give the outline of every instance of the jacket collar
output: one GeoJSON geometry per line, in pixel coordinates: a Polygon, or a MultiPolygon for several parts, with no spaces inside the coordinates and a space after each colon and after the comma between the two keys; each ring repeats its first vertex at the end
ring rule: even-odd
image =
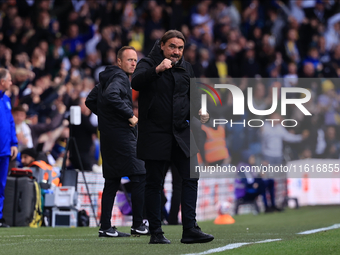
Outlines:
{"type": "Polygon", "coordinates": [[[99,75],[99,80],[102,85],[103,85],[112,78],[115,74],[120,73],[124,74],[128,76],[129,75],[122,70],[122,69],[117,66],[107,66],[104,71],[100,72],[99,75]]]}

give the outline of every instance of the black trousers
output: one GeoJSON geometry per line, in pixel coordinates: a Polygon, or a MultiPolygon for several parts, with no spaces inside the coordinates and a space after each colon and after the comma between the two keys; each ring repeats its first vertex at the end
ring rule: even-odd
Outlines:
{"type": "MultiPolygon", "coordinates": [[[[196,208],[197,196],[198,178],[190,178],[190,165],[197,165],[197,156],[187,158],[177,143],[174,144],[171,155],[171,163],[174,164],[182,178],[181,206],[183,229],[186,229],[194,227],[196,220],[196,208]]],[[[163,186],[164,178],[169,166],[169,162],[164,160],[145,160],[146,174],[145,199],[146,211],[149,224],[150,232],[155,233],[162,232],[161,225],[161,193],[163,186]]]]}
{"type": "MultiPolygon", "coordinates": [[[[131,184],[131,195],[132,209],[133,223],[132,227],[135,228],[139,227],[142,223],[143,219],[144,197],[145,187],[145,174],[141,175],[136,175],[128,176],[130,180],[131,184]]],[[[105,182],[103,191],[101,204],[102,208],[101,218],[100,223],[101,221],[101,228],[105,230],[111,227],[111,223],[112,211],[115,197],[117,192],[120,187],[121,181],[121,177],[111,179],[105,179],[105,182]]]]}
{"type": "Polygon", "coordinates": [[[171,205],[169,215],[168,223],[172,225],[177,225],[178,223],[178,214],[180,207],[181,200],[182,186],[182,179],[178,171],[174,165],[172,164],[171,168],[172,178],[172,190],[171,205]]]}

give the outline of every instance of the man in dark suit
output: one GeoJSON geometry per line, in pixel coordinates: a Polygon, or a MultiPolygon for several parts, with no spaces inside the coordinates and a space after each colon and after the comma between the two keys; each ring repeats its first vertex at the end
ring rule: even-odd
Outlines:
{"type": "Polygon", "coordinates": [[[146,173],[146,209],[151,235],[150,244],[171,242],[163,236],[161,225],[161,192],[169,161],[174,164],[182,178],[182,196],[181,200],[183,231],[181,243],[195,243],[212,241],[214,237],[201,231],[196,222],[196,208],[198,179],[189,169],[197,164],[197,154],[198,150],[195,144],[190,144],[190,138],[192,134],[189,124],[191,120],[190,107],[193,111],[193,114],[204,123],[209,120],[209,114],[202,115],[199,106],[199,97],[197,88],[192,88],[193,100],[190,101],[190,80],[194,75],[191,65],[182,58],[185,40],[182,33],[176,30],[169,30],[156,43],[148,56],[140,60],[132,79],[132,87],[139,92],[139,135],[137,145],[137,157],[145,161],[146,173]]]}

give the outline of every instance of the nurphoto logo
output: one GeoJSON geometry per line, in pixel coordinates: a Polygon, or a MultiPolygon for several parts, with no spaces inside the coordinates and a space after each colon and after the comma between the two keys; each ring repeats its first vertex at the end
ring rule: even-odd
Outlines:
{"type": "MultiPolygon", "coordinates": [[[[280,89],[281,115],[286,116],[287,112],[286,108],[288,104],[294,105],[305,115],[312,115],[305,107],[303,104],[308,102],[311,98],[311,92],[305,88],[293,87],[285,87],[280,89]],[[306,96],[302,98],[288,98],[288,93],[303,94],[306,96]]],[[[222,107],[222,101],[216,89],[228,89],[231,93],[233,100],[232,99],[233,111],[233,115],[245,115],[245,98],[242,90],[235,85],[229,84],[214,84],[214,87],[211,86],[204,83],[197,82],[211,89],[218,98],[222,107]]],[[[248,110],[253,114],[259,116],[267,116],[277,111],[279,94],[278,93],[278,88],[274,87],[272,90],[272,104],[270,109],[263,110],[255,109],[253,103],[253,87],[247,87],[247,102],[248,110]]],[[[216,106],[217,106],[216,100],[210,92],[207,89],[201,88],[206,94],[201,94],[201,103],[202,113],[207,114],[207,94],[213,99],[216,106]]],[[[251,119],[247,121],[248,127],[262,127],[265,121],[271,122],[273,127],[275,121],[280,121],[279,119],[265,119],[264,121],[261,119],[251,119]]],[[[230,125],[243,124],[241,125],[246,126],[246,119],[241,122],[236,122],[232,120],[222,119],[213,119],[213,126],[220,125],[224,125],[230,122],[230,125]]],[[[295,127],[299,123],[294,119],[283,119],[281,122],[282,126],[287,127],[295,127]],[[288,123],[293,123],[290,125],[286,124],[288,123]]]]}

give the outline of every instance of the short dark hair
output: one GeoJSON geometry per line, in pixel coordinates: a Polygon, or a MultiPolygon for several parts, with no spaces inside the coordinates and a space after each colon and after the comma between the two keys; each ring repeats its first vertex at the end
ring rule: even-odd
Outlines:
{"type": "Polygon", "coordinates": [[[160,43],[161,43],[165,44],[168,40],[175,37],[180,39],[183,40],[183,41],[185,45],[186,41],[184,36],[181,31],[175,30],[170,30],[166,32],[162,37],[160,41],[160,43]]]}
{"type": "Polygon", "coordinates": [[[18,105],[18,106],[12,108],[12,112],[25,112],[26,114],[26,110],[25,109],[22,105],[18,105]]]}
{"type": "Polygon", "coordinates": [[[34,159],[36,159],[38,155],[38,154],[34,148],[27,148],[21,151],[21,158],[22,156],[22,155],[26,155],[30,156],[34,159]]]}
{"type": "Polygon", "coordinates": [[[5,79],[7,75],[9,72],[8,70],[4,68],[0,68],[0,80],[5,79]]]}
{"type": "Polygon", "coordinates": [[[130,49],[136,51],[134,47],[130,46],[124,46],[118,51],[117,55],[117,59],[122,59],[123,52],[126,50],[130,49]]]}

